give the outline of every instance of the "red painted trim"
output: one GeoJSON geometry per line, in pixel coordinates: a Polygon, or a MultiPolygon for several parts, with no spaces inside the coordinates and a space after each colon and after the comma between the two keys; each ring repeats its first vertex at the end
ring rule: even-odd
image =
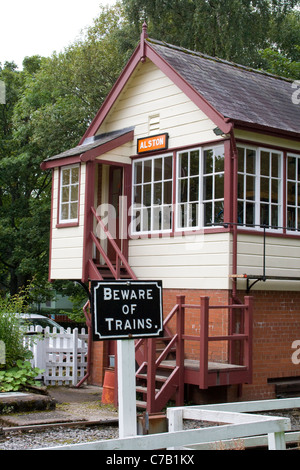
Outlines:
{"type": "Polygon", "coordinates": [[[91,210],[91,207],[94,206],[95,176],[95,162],[91,161],[86,163],[86,184],[85,199],[84,222],[84,233],[83,254],[82,277],[82,282],[87,282],[89,275],[89,261],[92,257],[93,243],[90,234],[93,229],[93,218],[91,210]]]}
{"type": "Polygon", "coordinates": [[[233,221],[233,180],[232,159],[232,155],[230,141],[228,140],[224,142],[224,162],[225,166],[224,171],[224,220],[233,221]]]}
{"type": "Polygon", "coordinates": [[[228,136],[227,138],[215,140],[212,140],[199,143],[193,144],[177,147],[173,147],[167,150],[156,151],[152,153],[150,153],[146,155],[140,154],[142,155],[135,155],[130,157],[131,160],[142,159],[144,156],[144,158],[148,158],[152,156],[162,155],[166,155],[173,152],[179,152],[188,150],[196,148],[201,148],[213,146],[222,145],[222,144],[230,139],[228,136]]]}
{"type": "Polygon", "coordinates": [[[133,140],[134,138],[134,131],[131,131],[94,149],[90,150],[86,152],[79,157],[82,162],[93,161],[98,157],[127,143],[133,140]]]}
{"type": "Polygon", "coordinates": [[[58,169],[59,174],[58,181],[58,196],[57,201],[58,199],[57,214],[57,221],[56,228],[60,228],[77,227],[79,226],[80,206],[81,183],[81,167],[80,163],[78,163],[79,167],[79,178],[78,199],[78,208],[77,221],[63,223],[65,222],[60,221],[60,208],[61,188],[61,168],[58,169]]]}
{"type": "Polygon", "coordinates": [[[47,170],[55,168],[64,166],[68,166],[81,163],[80,162],[80,155],[69,157],[68,157],[55,160],[52,160],[48,162],[47,161],[42,163],[41,165],[41,169],[43,170],[47,170]]]}
{"type": "Polygon", "coordinates": [[[48,281],[52,283],[51,273],[52,259],[52,255],[53,235],[53,212],[54,206],[53,208],[54,202],[54,168],[52,171],[52,179],[51,198],[51,209],[50,226],[50,230],[49,249],[49,257],[48,276],[48,281]]]}
{"type": "Polygon", "coordinates": [[[147,57],[171,79],[225,134],[229,134],[232,128],[232,124],[195,90],[165,61],[152,49],[150,43],[146,41],[137,47],[132,56],[101,107],[81,140],[79,144],[82,144],[84,140],[88,137],[94,136],[106,117],[130,78],[133,72],[139,63],[147,57]]]}
{"type": "Polygon", "coordinates": [[[140,44],[134,52],[132,56],[121,74],[101,107],[84,135],[79,143],[79,145],[83,143],[86,138],[89,137],[94,136],[106,117],[110,111],[113,105],[119,96],[132,74],[135,69],[140,62],[140,44]]]}
{"type": "Polygon", "coordinates": [[[231,122],[226,122],[225,117],[220,113],[202,96],[184,79],[180,76],[178,72],[174,69],[151,48],[151,43],[147,42],[146,45],[146,56],[164,73],[170,78],[172,82],[180,88],[219,128],[226,134],[230,133],[232,126],[231,122]]]}
{"type": "Polygon", "coordinates": [[[259,131],[260,133],[274,137],[282,137],[291,140],[299,141],[299,133],[294,132],[290,131],[285,131],[280,129],[274,128],[269,127],[251,123],[247,123],[236,120],[235,123],[235,128],[239,130],[252,131],[259,131]]]}
{"type": "Polygon", "coordinates": [[[236,139],[238,145],[240,144],[245,145],[249,145],[253,147],[264,148],[266,148],[283,152],[291,153],[295,154],[300,155],[300,150],[296,150],[291,148],[283,147],[267,143],[267,144],[261,142],[248,140],[239,138],[236,139]]]}

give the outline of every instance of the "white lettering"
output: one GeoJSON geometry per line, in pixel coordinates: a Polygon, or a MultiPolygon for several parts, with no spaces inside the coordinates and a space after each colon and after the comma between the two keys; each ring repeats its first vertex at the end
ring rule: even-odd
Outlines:
{"type": "Polygon", "coordinates": [[[292,88],[296,88],[296,90],[292,95],[292,100],[293,104],[298,105],[300,104],[300,80],[296,80],[292,85],[292,88]]]}
{"type": "Polygon", "coordinates": [[[114,320],[113,318],[106,318],[105,321],[109,323],[108,328],[109,331],[113,330],[112,329],[111,325],[114,320]]]}
{"type": "Polygon", "coordinates": [[[299,341],[294,341],[292,345],[292,349],[296,349],[292,356],[292,363],[295,365],[299,365],[300,363],[300,341],[298,340],[299,341]]]}
{"type": "Polygon", "coordinates": [[[123,305],[122,308],[122,312],[125,316],[126,315],[129,313],[129,306],[127,305],[123,305]]]}
{"type": "Polygon", "coordinates": [[[104,300],[110,300],[112,299],[112,295],[111,290],[110,288],[104,288],[104,300]]]}

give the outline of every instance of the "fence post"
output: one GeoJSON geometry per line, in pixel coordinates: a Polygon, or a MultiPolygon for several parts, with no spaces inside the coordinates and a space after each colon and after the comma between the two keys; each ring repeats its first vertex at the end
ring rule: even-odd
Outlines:
{"type": "MultiPolygon", "coordinates": [[[[45,370],[45,375],[47,375],[46,364],[47,363],[46,356],[46,348],[47,340],[45,332],[42,336],[43,331],[42,327],[38,325],[35,330],[38,335],[36,341],[36,346],[34,349],[35,354],[34,355],[34,359],[35,367],[39,368],[40,369],[45,370]]],[[[36,378],[40,379],[43,375],[40,375],[36,378]]]]}
{"type": "Polygon", "coordinates": [[[78,328],[75,328],[73,331],[72,339],[73,345],[72,343],[73,361],[73,366],[72,371],[73,369],[72,378],[72,385],[75,387],[77,385],[78,381],[78,328]]]}
{"type": "Polygon", "coordinates": [[[176,405],[181,407],[184,403],[184,341],[182,337],[184,335],[185,319],[185,310],[184,306],[185,302],[185,296],[177,296],[178,311],[177,316],[177,333],[178,339],[176,355],[176,365],[179,369],[179,382],[177,391],[176,396],[176,405]]]}
{"type": "Polygon", "coordinates": [[[199,385],[200,389],[208,389],[208,346],[209,324],[209,297],[201,297],[200,302],[201,302],[200,313],[200,370],[199,385]]]}

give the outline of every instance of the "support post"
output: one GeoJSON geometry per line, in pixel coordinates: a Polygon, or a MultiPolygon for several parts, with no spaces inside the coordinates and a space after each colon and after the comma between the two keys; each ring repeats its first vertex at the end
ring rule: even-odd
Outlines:
{"type": "Polygon", "coordinates": [[[131,437],[137,435],[137,424],[136,401],[136,389],[135,366],[135,347],[134,340],[117,340],[118,356],[118,385],[119,407],[119,438],[131,437]]]}
{"type": "Polygon", "coordinates": [[[274,451],[279,451],[286,450],[286,446],[285,433],[283,432],[278,432],[274,433],[269,433],[268,436],[268,445],[269,451],[276,450],[274,451]]]}

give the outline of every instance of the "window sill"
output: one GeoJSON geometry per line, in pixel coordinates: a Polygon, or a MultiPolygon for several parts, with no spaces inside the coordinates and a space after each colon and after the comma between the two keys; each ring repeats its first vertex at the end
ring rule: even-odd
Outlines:
{"type": "Polygon", "coordinates": [[[56,224],[56,228],[60,229],[63,228],[78,227],[79,225],[79,221],[75,222],[58,223],[56,224]]]}

